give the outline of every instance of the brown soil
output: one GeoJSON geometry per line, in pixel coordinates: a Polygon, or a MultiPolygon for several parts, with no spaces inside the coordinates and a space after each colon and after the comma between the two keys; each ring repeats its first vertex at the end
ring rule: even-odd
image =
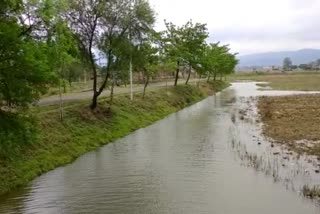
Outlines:
{"type": "Polygon", "coordinates": [[[263,97],[259,98],[258,105],[259,112],[264,126],[263,131],[266,136],[272,138],[275,142],[288,145],[290,148],[298,152],[305,152],[308,154],[320,156],[320,95],[296,95],[292,96],[270,97],[263,97]]]}

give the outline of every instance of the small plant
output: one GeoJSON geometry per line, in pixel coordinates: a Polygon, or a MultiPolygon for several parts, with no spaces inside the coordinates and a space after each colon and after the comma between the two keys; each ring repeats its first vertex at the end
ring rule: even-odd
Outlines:
{"type": "Polygon", "coordinates": [[[302,192],[303,196],[311,199],[320,199],[320,187],[318,186],[309,187],[308,185],[304,185],[302,189],[302,192]]]}

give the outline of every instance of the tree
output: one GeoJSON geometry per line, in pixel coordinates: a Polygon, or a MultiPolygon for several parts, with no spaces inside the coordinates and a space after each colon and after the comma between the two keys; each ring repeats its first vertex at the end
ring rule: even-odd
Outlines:
{"type": "Polygon", "coordinates": [[[179,27],[171,23],[165,21],[165,23],[167,30],[163,32],[164,47],[167,57],[173,58],[174,61],[176,61],[177,65],[175,77],[175,81],[174,85],[176,86],[178,81],[180,69],[181,65],[186,65],[188,68],[188,76],[186,82],[187,85],[191,74],[192,66],[197,66],[200,60],[201,56],[205,49],[205,39],[207,39],[208,35],[206,24],[202,24],[198,23],[194,24],[192,21],[188,21],[184,26],[179,27]]]}
{"type": "Polygon", "coordinates": [[[22,1],[6,1],[5,6],[1,6],[0,27],[0,106],[15,107],[23,106],[25,107],[39,98],[41,94],[45,92],[49,83],[54,75],[48,68],[48,61],[46,53],[47,49],[45,43],[33,39],[33,38],[30,34],[26,32],[27,27],[22,24],[19,20],[20,14],[22,14],[24,9],[22,1]]]}
{"type": "Polygon", "coordinates": [[[117,41],[122,40],[124,36],[129,36],[133,39],[137,36],[143,36],[143,31],[150,28],[154,22],[154,12],[149,5],[148,1],[144,0],[137,1],[131,0],[72,0],[70,4],[70,9],[66,13],[66,17],[69,21],[69,24],[77,39],[82,52],[90,62],[93,74],[93,95],[91,107],[93,110],[97,105],[97,100],[105,88],[110,77],[110,71],[112,60],[114,59],[113,52],[114,47],[117,46],[117,41]],[[93,48],[105,53],[107,64],[105,70],[105,75],[100,86],[98,86],[98,77],[93,48]]]}
{"type": "Polygon", "coordinates": [[[99,32],[103,30],[103,15],[105,11],[106,1],[102,0],[69,0],[70,8],[65,11],[65,19],[69,21],[69,26],[73,33],[74,37],[77,41],[82,54],[86,60],[88,60],[91,66],[93,79],[93,96],[91,106],[92,109],[96,108],[97,104],[97,97],[101,94],[103,90],[107,80],[105,80],[98,91],[98,77],[94,54],[93,49],[97,47],[97,44],[99,40],[99,32]]]}
{"type": "Polygon", "coordinates": [[[219,42],[217,43],[212,43],[208,45],[201,61],[201,74],[204,74],[204,72],[207,72],[208,82],[213,74],[214,80],[216,80],[217,74],[220,73],[220,76],[228,74],[234,72],[234,69],[238,62],[236,58],[236,54],[231,54],[228,45],[222,45],[221,46],[219,42]]]}
{"type": "Polygon", "coordinates": [[[66,10],[67,5],[65,5],[63,1],[57,0],[56,1],[50,0],[45,0],[43,6],[39,10],[39,15],[41,22],[44,26],[45,31],[47,36],[46,39],[46,43],[48,47],[48,54],[49,58],[48,63],[50,69],[56,73],[58,78],[60,102],[60,119],[62,122],[63,116],[63,110],[62,93],[66,91],[65,82],[65,78],[69,72],[68,82],[71,86],[71,79],[69,70],[67,68],[76,61],[79,54],[78,53],[77,43],[75,41],[72,33],[68,26],[68,24],[62,17],[63,11],[66,10]],[[62,92],[62,87],[64,89],[62,92]]]}
{"type": "Polygon", "coordinates": [[[167,58],[171,59],[167,61],[174,61],[176,62],[176,66],[175,79],[174,86],[177,86],[179,76],[181,61],[182,63],[182,58],[181,54],[183,47],[181,40],[182,34],[181,35],[182,28],[179,27],[171,23],[165,21],[165,23],[167,30],[162,33],[163,39],[162,37],[163,42],[163,46],[167,58]]]}
{"type": "Polygon", "coordinates": [[[283,61],[283,70],[286,71],[290,71],[292,66],[292,60],[288,57],[286,57],[283,61]]]}
{"type": "Polygon", "coordinates": [[[182,54],[183,58],[187,65],[188,69],[188,76],[185,84],[187,85],[189,81],[192,69],[193,68],[197,68],[201,58],[205,50],[206,46],[205,40],[208,38],[208,34],[206,26],[206,24],[202,24],[198,23],[194,24],[190,20],[184,27],[183,37],[184,45],[183,43],[184,49],[182,54]]]}
{"type": "Polygon", "coordinates": [[[83,77],[84,69],[83,70],[83,65],[79,60],[75,59],[73,59],[72,62],[68,63],[65,68],[62,74],[62,78],[68,82],[69,83],[69,87],[72,87],[72,83],[77,81],[81,78],[83,77]]]}
{"type": "Polygon", "coordinates": [[[225,54],[221,60],[222,60],[221,68],[220,69],[220,80],[222,80],[222,76],[225,75],[230,75],[230,74],[235,72],[235,68],[238,63],[238,59],[237,61],[236,56],[237,54],[226,53],[228,54],[225,54]]]}
{"type": "Polygon", "coordinates": [[[112,76],[111,100],[113,97],[113,89],[116,78],[123,77],[128,77],[123,72],[128,65],[131,63],[132,53],[135,43],[139,41],[144,40],[148,37],[148,33],[152,30],[153,25],[155,21],[154,12],[147,1],[143,0],[137,1],[133,4],[133,0],[114,0],[109,2],[113,6],[109,5],[110,10],[106,12],[103,21],[104,26],[106,27],[100,42],[100,48],[106,56],[107,61],[107,65],[105,69],[106,76],[104,84],[100,89],[104,87],[107,79],[112,76]],[[118,73],[116,73],[116,69],[118,69],[118,73]]]}
{"type": "Polygon", "coordinates": [[[303,70],[311,70],[312,68],[310,64],[300,64],[298,67],[303,70]]]}
{"type": "Polygon", "coordinates": [[[139,45],[135,48],[133,60],[135,66],[135,70],[138,71],[142,71],[143,75],[144,82],[143,99],[145,96],[145,92],[150,80],[150,78],[154,77],[159,70],[159,61],[158,48],[153,44],[149,41],[144,41],[139,45]]]}
{"type": "Polygon", "coordinates": [[[123,78],[128,77],[129,63],[131,59],[131,54],[133,47],[133,45],[129,39],[129,38],[124,36],[117,39],[117,42],[113,44],[112,52],[108,57],[109,62],[106,68],[106,72],[107,72],[111,79],[111,84],[110,101],[110,105],[112,105],[114,92],[114,86],[118,83],[116,82],[120,81],[124,82],[128,80],[123,78]]]}

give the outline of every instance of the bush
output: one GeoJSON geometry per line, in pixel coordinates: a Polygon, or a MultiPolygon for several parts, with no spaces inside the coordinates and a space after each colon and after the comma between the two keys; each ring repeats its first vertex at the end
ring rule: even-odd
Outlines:
{"type": "Polygon", "coordinates": [[[6,159],[9,157],[15,156],[15,152],[23,146],[30,143],[34,141],[36,136],[36,127],[35,120],[27,115],[19,114],[15,113],[1,112],[0,110],[0,157],[6,159]]]}

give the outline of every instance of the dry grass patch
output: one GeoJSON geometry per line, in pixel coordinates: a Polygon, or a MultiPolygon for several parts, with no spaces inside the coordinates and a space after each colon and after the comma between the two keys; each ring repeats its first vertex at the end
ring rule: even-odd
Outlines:
{"type": "Polygon", "coordinates": [[[263,97],[259,98],[258,107],[262,122],[264,123],[264,129],[263,131],[265,135],[272,138],[277,142],[286,144],[291,148],[299,152],[305,152],[309,154],[320,156],[320,95],[296,95],[294,96],[268,97],[263,97]]]}

